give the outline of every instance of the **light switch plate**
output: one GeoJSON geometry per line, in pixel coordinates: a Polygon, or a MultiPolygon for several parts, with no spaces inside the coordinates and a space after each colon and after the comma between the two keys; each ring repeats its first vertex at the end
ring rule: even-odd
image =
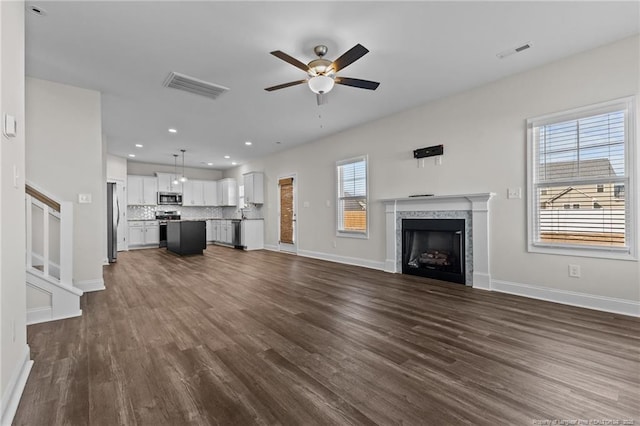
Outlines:
{"type": "Polygon", "coordinates": [[[521,188],[517,187],[519,188],[508,188],[508,198],[511,199],[520,199],[521,197],[521,188]]]}
{"type": "Polygon", "coordinates": [[[78,194],[78,203],[83,204],[87,204],[92,202],[92,198],[91,194],[78,194]]]}
{"type": "Polygon", "coordinates": [[[3,130],[3,134],[7,137],[15,137],[16,135],[16,124],[15,117],[11,115],[7,114],[4,114],[3,130]]]}

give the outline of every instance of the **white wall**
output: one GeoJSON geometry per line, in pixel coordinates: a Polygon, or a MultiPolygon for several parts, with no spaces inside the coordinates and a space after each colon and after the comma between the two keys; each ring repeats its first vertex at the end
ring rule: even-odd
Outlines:
{"type": "Polygon", "coordinates": [[[102,266],[106,243],[106,227],[104,218],[106,213],[105,195],[106,187],[104,173],[101,120],[100,92],[93,91],[28,77],[26,81],[26,105],[27,127],[26,164],[27,179],[39,187],[65,201],[72,201],[74,205],[74,284],[84,289],[101,287],[102,283],[102,266]],[[92,194],[92,204],[78,204],[78,194],[92,194]]]}
{"type": "MultiPolygon", "coordinates": [[[[127,174],[132,175],[155,176],[155,172],[174,173],[175,169],[173,165],[165,165],[149,163],[144,163],[131,161],[127,161],[127,174]]],[[[218,170],[197,168],[193,168],[185,167],[185,176],[190,179],[209,180],[218,180],[222,178],[222,172],[218,170]]],[[[178,165],[178,173],[182,174],[182,167],[178,165]]]]}
{"type": "Polygon", "coordinates": [[[558,292],[575,292],[599,297],[622,299],[636,304],[640,298],[640,274],[638,262],[533,254],[526,252],[526,133],[525,122],[527,118],[640,93],[639,40],[636,36],[410,110],[227,171],[224,176],[239,178],[248,171],[265,171],[266,200],[264,209],[266,233],[265,243],[274,247],[277,243],[277,177],[294,171],[298,176],[298,246],[303,251],[360,259],[362,264],[383,264],[385,241],[384,209],[379,200],[424,193],[447,194],[482,192],[494,192],[498,195],[491,201],[490,236],[492,245],[490,254],[492,279],[500,282],[546,287],[558,292]],[[363,154],[369,154],[370,188],[370,236],[368,240],[337,238],[335,234],[335,161],[363,154]],[[436,165],[433,159],[426,159],[424,168],[419,168],[411,153],[414,149],[443,143],[445,152],[442,165],[436,165]],[[568,263],[582,265],[582,278],[568,278],[568,263]],[[507,188],[522,187],[523,199],[506,199],[507,188]]]}
{"type": "Polygon", "coordinates": [[[26,337],[25,216],[25,194],[24,190],[25,162],[24,59],[24,2],[0,2],[0,116],[7,114],[15,116],[17,123],[17,136],[12,138],[0,136],[0,315],[1,319],[0,336],[0,424],[10,424],[12,419],[31,365],[26,337]],[[18,177],[14,184],[14,167],[18,177]]]}
{"type": "Polygon", "coordinates": [[[108,154],[106,157],[106,176],[107,180],[118,180],[126,182],[127,178],[127,160],[124,158],[108,154]]]}

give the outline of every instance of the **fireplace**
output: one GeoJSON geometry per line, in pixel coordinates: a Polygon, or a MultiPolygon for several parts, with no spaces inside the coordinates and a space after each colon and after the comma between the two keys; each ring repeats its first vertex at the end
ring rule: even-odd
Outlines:
{"type": "MultiPolygon", "coordinates": [[[[484,289],[491,289],[491,280],[489,256],[490,252],[489,229],[489,202],[495,194],[487,193],[444,195],[383,199],[386,216],[386,256],[384,266],[385,271],[393,273],[403,272],[403,242],[404,238],[403,221],[412,219],[461,220],[464,224],[464,241],[461,242],[459,259],[461,271],[464,280],[458,281],[468,286],[484,289]]],[[[451,258],[443,258],[441,253],[423,251],[423,260],[427,260],[430,255],[442,263],[452,263],[451,258]]],[[[456,253],[456,249],[444,250],[456,253]]],[[[411,268],[415,269],[431,269],[429,268],[411,268]]],[[[439,271],[444,273],[449,271],[439,271]]]]}
{"type": "Polygon", "coordinates": [[[465,284],[465,219],[402,219],[402,273],[427,277],[456,283],[465,284]]]}

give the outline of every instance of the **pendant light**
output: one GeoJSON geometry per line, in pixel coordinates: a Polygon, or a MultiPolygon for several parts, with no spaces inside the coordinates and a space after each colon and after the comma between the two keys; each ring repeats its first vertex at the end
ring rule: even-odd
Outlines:
{"type": "Polygon", "coordinates": [[[188,179],[185,177],[184,172],[184,155],[186,151],[185,149],[181,149],[180,151],[182,152],[182,175],[180,179],[179,178],[180,182],[185,183],[188,179]]]}
{"type": "Polygon", "coordinates": [[[177,160],[178,154],[173,154],[174,158],[174,176],[173,178],[172,185],[176,185],[176,187],[179,183],[177,173],[177,160]]]}

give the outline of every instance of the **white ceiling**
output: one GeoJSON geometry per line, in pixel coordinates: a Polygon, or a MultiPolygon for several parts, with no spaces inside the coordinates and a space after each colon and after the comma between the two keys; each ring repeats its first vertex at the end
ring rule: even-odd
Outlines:
{"type": "Polygon", "coordinates": [[[36,1],[27,3],[45,8],[46,16],[26,15],[26,61],[27,75],[102,92],[103,133],[107,136],[109,153],[120,156],[136,155],[135,161],[173,165],[173,154],[186,148],[186,166],[195,167],[230,168],[232,161],[243,162],[304,143],[455,93],[638,33],[640,29],[640,3],[636,1],[618,2],[364,2],[189,2],[36,1]],[[332,60],[359,42],[371,51],[338,75],[382,82],[376,92],[338,85],[329,93],[327,105],[317,106],[314,95],[305,84],[268,93],[263,88],[307,77],[304,72],[268,53],[279,49],[306,63],[314,58],[313,46],[324,43],[330,49],[326,57],[332,60]],[[214,100],[163,87],[163,82],[171,70],[230,88],[229,92],[214,100]],[[534,47],[505,59],[497,59],[496,53],[530,42],[534,47]],[[179,130],[175,135],[167,132],[171,126],[179,130]],[[254,142],[250,148],[243,143],[248,140],[254,142]]]}

